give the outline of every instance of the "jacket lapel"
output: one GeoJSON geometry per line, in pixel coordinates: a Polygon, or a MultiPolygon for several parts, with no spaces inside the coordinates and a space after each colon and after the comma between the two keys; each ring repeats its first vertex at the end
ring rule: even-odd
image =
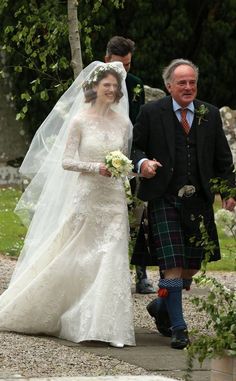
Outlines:
{"type": "Polygon", "coordinates": [[[162,106],[162,115],[161,115],[164,132],[172,161],[174,161],[175,151],[175,124],[173,114],[172,98],[168,97],[166,102],[167,103],[162,106]]]}

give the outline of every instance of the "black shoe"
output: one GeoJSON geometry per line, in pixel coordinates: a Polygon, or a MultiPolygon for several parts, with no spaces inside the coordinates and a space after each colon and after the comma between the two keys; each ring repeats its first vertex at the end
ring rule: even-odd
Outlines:
{"type": "Polygon", "coordinates": [[[146,306],[147,310],[150,315],[155,318],[155,321],[157,329],[163,336],[170,337],[172,336],[171,325],[171,324],[167,310],[162,310],[157,302],[158,299],[155,299],[146,306]]]}
{"type": "Polygon", "coordinates": [[[187,329],[178,329],[173,331],[171,341],[171,347],[175,349],[184,349],[189,343],[190,345],[189,336],[188,338],[188,333],[187,329]]]}
{"type": "Polygon", "coordinates": [[[140,280],[136,283],[136,293],[144,294],[148,294],[155,293],[155,288],[154,290],[152,283],[146,278],[144,278],[140,280]]]}

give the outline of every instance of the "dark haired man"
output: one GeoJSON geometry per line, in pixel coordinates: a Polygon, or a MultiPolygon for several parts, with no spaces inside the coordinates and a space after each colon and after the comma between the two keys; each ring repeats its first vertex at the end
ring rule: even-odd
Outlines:
{"type": "MultiPolygon", "coordinates": [[[[120,36],[113,36],[109,41],[107,45],[106,51],[105,62],[110,62],[117,61],[122,62],[124,67],[127,72],[126,83],[128,95],[129,103],[129,114],[131,122],[134,124],[135,122],[141,106],[145,103],[145,96],[143,84],[142,80],[129,72],[131,65],[132,56],[134,52],[135,48],[135,43],[131,40],[127,38],[120,36]]],[[[136,266],[136,292],[143,294],[155,293],[155,291],[151,283],[147,277],[146,266],[136,266]]],[[[133,181],[131,181],[132,192],[134,192],[135,185],[133,181]]]]}

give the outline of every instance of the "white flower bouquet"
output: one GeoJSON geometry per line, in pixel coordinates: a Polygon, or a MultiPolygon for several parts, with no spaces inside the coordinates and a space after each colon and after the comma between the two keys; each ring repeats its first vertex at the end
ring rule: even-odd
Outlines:
{"type": "Polygon", "coordinates": [[[132,161],[127,158],[120,150],[109,152],[105,158],[105,164],[106,168],[111,172],[112,177],[119,178],[123,178],[129,175],[133,168],[133,166],[132,161]]]}

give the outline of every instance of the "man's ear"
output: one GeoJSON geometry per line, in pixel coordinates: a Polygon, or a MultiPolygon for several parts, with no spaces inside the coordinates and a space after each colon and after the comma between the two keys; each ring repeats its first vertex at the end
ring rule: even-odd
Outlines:
{"type": "Polygon", "coordinates": [[[106,63],[110,62],[109,56],[106,55],[104,58],[104,62],[106,63]]]}
{"type": "Polygon", "coordinates": [[[171,87],[170,83],[167,83],[166,88],[167,89],[170,94],[171,92],[171,87]]]}

